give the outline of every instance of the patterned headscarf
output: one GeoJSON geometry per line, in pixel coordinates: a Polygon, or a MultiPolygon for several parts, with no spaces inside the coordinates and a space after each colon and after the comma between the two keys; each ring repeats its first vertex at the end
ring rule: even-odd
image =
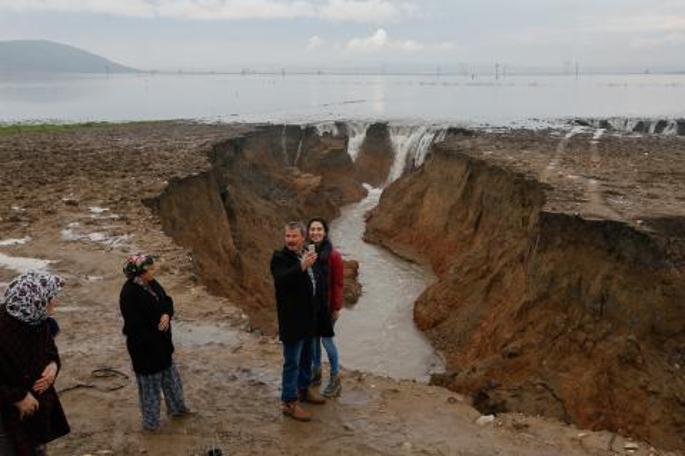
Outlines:
{"type": "Polygon", "coordinates": [[[4,294],[4,304],[7,313],[19,321],[32,325],[36,325],[46,320],[48,317],[47,305],[59,292],[63,287],[65,283],[61,277],[52,274],[30,271],[12,280],[4,294]]]}
{"type": "Polygon", "coordinates": [[[142,274],[147,270],[151,268],[155,261],[155,257],[151,255],[137,254],[128,257],[125,264],[124,263],[123,272],[128,279],[133,278],[138,276],[142,274]]]}

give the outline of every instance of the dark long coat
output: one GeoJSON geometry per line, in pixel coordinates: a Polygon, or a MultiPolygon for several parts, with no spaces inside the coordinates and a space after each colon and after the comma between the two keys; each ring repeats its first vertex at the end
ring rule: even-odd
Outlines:
{"type": "Polygon", "coordinates": [[[10,436],[14,443],[17,456],[33,456],[35,447],[49,442],[69,433],[70,429],[57,394],[53,386],[41,394],[31,392],[39,403],[39,409],[31,416],[20,421],[18,410],[13,404],[23,399],[41,375],[47,365],[54,361],[61,368],[58,351],[47,322],[36,325],[29,325],[14,318],[5,312],[4,308],[0,308],[0,410],[6,433],[10,436]]]}
{"type": "Polygon", "coordinates": [[[317,319],[317,336],[326,337],[334,337],[334,322],[332,319],[332,312],[341,310],[343,303],[343,284],[344,265],[340,252],[334,249],[330,240],[325,239],[317,249],[318,257],[314,267],[317,271],[318,275],[324,279],[320,281],[319,289],[321,293],[320,308],[317,319]]]}
{"type": "Polygon", "coordinates": [[[133,369],[137,374],[146,375],[155,374],[170,367],[172,363],[172,356],[174,349],[172,338],[171,323],[167,331],[159,331],[158,326],[162,315],[167,314],[172,318],[174,313],[173,301],[157,281],[153,280],[149,284],[156,297],[129,278],[124,284],[120,294],[120,308],[124,321],[123,332],[126,337],[127,348],[132,361],[133,369]]]}
{"type": "MultiPolygon", "coordinates": [[[[299,258],[296,253],[284,247],[282,250],[273,252],[270,266],[275,286],[280,340],[286,343],[291,343],[307,337],[313,337],[316,333],[317,315],[320,305],[320,292],[314,294],[311,279],[306,271],[302,271],[299,258]]],[[[317,283],[321,282],[317,277],[317,283]]]]}

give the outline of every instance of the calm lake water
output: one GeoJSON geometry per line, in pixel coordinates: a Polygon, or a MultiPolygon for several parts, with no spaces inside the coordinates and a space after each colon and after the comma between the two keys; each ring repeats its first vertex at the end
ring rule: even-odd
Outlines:
{"type": "Polygon", "coordinates": [[[61,121],[187,119],[238,121],[306,122],[328,120],[374,120],[502,124],[523,123],[532,119],[556,119],[572,117],[685,117],[685,75],[609,75],[595,76],[510,76],[496,81],[494,77],[431,76],[247,75],[79,75],[47,78],[0,78],[0,121],[57,120],[61,121]]]}

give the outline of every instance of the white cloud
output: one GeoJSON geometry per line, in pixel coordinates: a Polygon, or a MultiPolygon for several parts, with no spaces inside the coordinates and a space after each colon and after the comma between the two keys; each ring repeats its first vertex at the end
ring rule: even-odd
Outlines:
{"type": "Polygon", "coordinates": [[[359,21],[359,18],[365,18],[364,22],[380,23],[399,20],[413,14],[418,11],[418,7],[410,3],[405,2],[401,3],[384,0],[331,0],[321,8],[320,13],[322,17],[333,20],[344,21],[359,21]]]}
{"type": "Polygon", "coordinates": [[[309,40],[306,49],[309,52],[313,52],[319,49],[325,44],[325,40],[316,35],[313,35],[309,40]]]}
{"type": "Polygon", "coordinates": [[[346,48],[353,51],[377,51],[386,47],[388,42],[387,33],[382,29],[378,29],[374,34],[366,38],[354,38],[347,43],[346,48]]]}
{"type": "Polygon", "coordinates": [[[221,20],[319,18],[333,21],[371,23],[401,20],[418,10],[412,3],[387,0],[95,0],[0,0],[0,11],[25,12],[51,12],[105,14],[109,15],[148,18],[156,17],[193,20],[221,20]]]}
{"type": "Polygon", "coordinates": [[[154,17],[155,13],[155,5],[149,2],[142,0],[102,0],[98,1],[76,0],[26,0],[20,1],[4,0],[0,0],[0,11],[21,12],[46,12],[77,13],[81,12],[105,14],[120,16],[145,17],[154,17]]]}
{"type": "Polygon", "coordinates": [[[346,51],[362,53],[371,53],[383,51],[415,52],[424,51],[447,51],[452,50],[457,46],[452,42],[444,42],[435,44],[431,43],[423,43],[413,40],[394,40],[389,37],[387,32],[382,28],[380,28],[370,36],[362,38],[354,38],[348,41],[345,47],[346,51]]]}
{"type": "Polygon", "coordinates": [[[159,0],[157,3],[156,12],[159,16],[180,19],[205,20],[231,20],[254,19],[289,19],[305,17],[315,17],[318,13],[309,1],[291,1],[287,2],[272,0],[159,0]]]}

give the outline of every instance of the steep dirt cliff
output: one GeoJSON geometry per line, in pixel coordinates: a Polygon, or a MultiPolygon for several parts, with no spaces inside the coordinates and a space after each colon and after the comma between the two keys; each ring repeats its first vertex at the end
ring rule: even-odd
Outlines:
{"type": "Polygon", "coordinates": [[[367,238],[410,258],[430,263],[440,279],[416,301],[414,319],[446,357],[451,372],[435,380],[453,389],[471,394],[477,407],[484,412],[518,411],[551,416],[585,427],[626,431],[660,446],[684,448],[685,388],[682,372],[685,360],[685,289],[684,272],[685,218],[679,201],[685,194],[682,181],[677,178],[685,164],[679,139],[660,140],[660,151],[668,141],[668,162],[662,154],[648,161],[625,139],[607,139],[598,146],[587,137],[546,138],[532,133],[505,139],[487,135],[453,136],[435,149],[425,165],[391,185],[369,218],[367,238]],[[640,197],[661,185],[658,206],[640,197]],[[668,177],[656,182],[647,175],[659,172],[668,177]],[[617,194],[629,195],[619,204],[610,197],[617,194]],[[632,193],[624,190],[635,181],[641,184],[632,193]],[[624,168],[644,179],[620,175],[624,168]]]}
{"type": "MultiPolygon", "coordinates": [[[[352,163],[345,150],[345,138],[320,138],[312,128],[270,126],[260,128],[244,136],[216,143],[208,153],[211,169],[193,176],[172,180],[160,196],[147,201],[161,219],[164,230],[177,242],[191,251],[197,275],[211,292],[234,299],[244,308],[254,326],[268,333],[275,332],[273,287],[269,267],[272,251],[282,247],[282,226],[289,220],[306,220],[316,214],[333,220],[342,204],[360,199],[365,195],[365,190],[352,176],[352,163]]],[[[347,286],[353,289],[355,285],[351,283],[347,286]]]]}

